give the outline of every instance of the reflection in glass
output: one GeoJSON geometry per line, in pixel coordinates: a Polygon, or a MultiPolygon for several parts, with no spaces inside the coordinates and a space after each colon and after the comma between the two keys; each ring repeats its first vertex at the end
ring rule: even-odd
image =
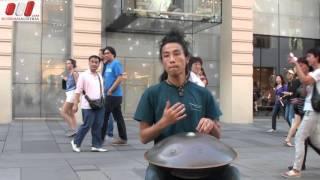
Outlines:
{"type": "Polygon", "coordinates": [[[41,80],[41,69],[40,58],[40,54],[17,53],[16,53],[15,55],[15,59],[16,59],[14,63],[15,69],[15,74],[13,77],[13,83],[39,83],[41,80]]]}
{"type": "MultiPolygon", "coordinates": [[[[219,37],[221,36],[210,33],[202,33],[204,32],[200,33],[193,34],[191,38],[193,42],[193,52],[194,56],[199,56],[204,60],[217,60],[220,58],[219,55],[219,37]]],[[[215,28],[210,28],[212,29],[216,28],[214,27],[215,28]]]]}
{"type": "Polygon", "coordinates": [[[19,52],[30,53],[40,53],[41,51],[41,36],[42,32],[41,25],[42,24],[36,23],[17,22],[14,29],[15,31],[15,41],[19,43],[13,43],[15,51],[16,52],[21,53],[19,52]]]}
{"type": "Polygon", "coordinates": [[[221,0],[124,0],[120,1],[116,0],[110,0],[109,3],[104,3],[104,16],[106,16],[106,30],[110,32],[135,32],[157,34],[164,34],[170,28],[178,26],[187,33],[199,32],[205,29],[221,23],[222,20],[221,15],[221,0]]]}
{"type": "Polygon", "coordinates": [[[13,87],[14,117],[58,117],[61,104],[64,99],[64,92],[61,88],[61,78],[65,69],[65,59],[70,57],[71,35],[71,5],[72,1],[60,0],[47,0],[42,3],[43,14],[42,23],[30,23],[16,22],[15,27],[14,60],[13,87]]]}
{"type": "Polygon", "coordinates": [[[15,84],[13,87],[13,105],[14,113],[15,117],[39,117],[40,115],[40,84],[15,84]]]}
{"type": "Polygon", "coordinates": [[[206,87],[212,94],[213,95],[217,102],[218,104],[219,102],[219,87],[213,86],[209,86],[207,87],[206,87]]]}
{"type": "Polygon", "coordinates": [[[124,5],[122,8],[125,12],[137,13],[137,15],[141,16],[157,18],[164,18],[184,20],[195,20],[193,21],[202,20],[205,18],[211,18],[215,16],[221,16],[221,0],[162,0],[124,0],[124,5]]]}
{"type": "Polygon", "coordinates": [[[70,21],[71,9],[72,1],[68,0],[45,0],[47,1],[43,1],[43,16],[42,14],[43,23],[52,24],[66,24],[70,25],[70,21]]]}
{"type": "Polygon", "coordinates": [[[256,0],[254,4],[254,33],[257,34],[273,35],[278,36],[285,36],[296,37],[313,38],[317,39],[320,37],[320,33],[319,29],[320,25],[319,19],[320,5],[320,0],[311,0],[307,1],[297,0],[294,1],[290,0],[256,0]]]}
{"type": "Polygon", "coordinates": [[[155,76],[153,80],[154,85],[155,84],[159,82],[160,76],[163,72],[163,65],[159,62],[161,61],[156,60],[158,61],[155,61],[154,65],[155,69],[154,67],[155,71],[155,76]]]}
{"type": "Polygon", "coordinates": [[[128,79],[126,80],[126,84],[135,85],[143,85],[149,87],[153,82],[153,64],[152,60],[151,62],[147,60],[145,61],[140,60],[126,59],[126,68],[125,68],[128,75],[128,79]]]}
{"type": "Polygon", "coordinates": [[[42,85],[41,96],[41,116],[44,117],[59,117],[59,108],[63,106],[62,105],[65,99],[65,95],[64,91],[61,90],[61,84],[55,84],[51,83],[53,84],[42,85]]]}
{"type": "Polygon", "coordinates": [[[42,53],[47,54],[63,54],[70,53],[70,44],[71,40],[70,31],[70,27],[64,24],[58,25],[60,24],[43,24],[43,29],[42,42],[43,44],[42,49],[42,53]]]}
{"type": "Polygon", "coordinates": [[[208,81],[208,86],[214,86],[218,87],[219,86],[219,82],[220,78],[219,75],[219,63],[216,61],[204,61],[203,67],[205,71],[208,81]]]}
{"type": "Polygon", "coordinates": [[[124,107],[126,115],[127,114],[133,114],[136,110],[137,105],[143,92],[144,92],[147,87],[148,86],[135,86],[127,85],[125,88],[125,93],[126,91],[125,98],[125,102],[124,107]]]}

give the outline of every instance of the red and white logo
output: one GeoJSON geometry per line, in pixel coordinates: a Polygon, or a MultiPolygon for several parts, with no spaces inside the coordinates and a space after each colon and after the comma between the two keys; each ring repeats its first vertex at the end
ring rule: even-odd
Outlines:
{"type": "Polygon", "coordinates": [[[41,0],[31,0],[33,1],[25,0],[2,0],[4,1],[0,1],[0,14],[1,20],[23,21],[40,21],[41,9],[41,0]]]}

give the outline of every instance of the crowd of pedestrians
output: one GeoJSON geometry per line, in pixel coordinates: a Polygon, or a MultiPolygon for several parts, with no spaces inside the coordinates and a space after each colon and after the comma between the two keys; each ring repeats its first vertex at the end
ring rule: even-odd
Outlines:
{"type": "Polygon", "coordinates": [[[66,133],[66,136],[74,138],[71,142],[73,151],[80,152],[80,148],[83,140],[89,130],[91,130],[92,138],[91,151],[104,152],[108,150],[103,147],[106,137],[113,139],[112,144],[115,145],[127,145],[127,135],[125,122],[121,110],[122,98],[123,94],[121,84],[126,78],[126,74],[123,70],[122,64],[116,57],[116,51],[113,47],[109,46],[102,49],[100,49],[99,56],[93,55],[88,58],[88,68],[86,71],[79,73],[76,70],[76,60],[72,59],[66,60],[66,65],[67,75],[63,79],[63,84],[66,94],[66,99],[61,110],[61,115],[67,123],[69,128],[66,133]],[[79,103],[80,103],[82,118],[82,123],[77,129],[77,124],[75,114],[78,110],[79,103]],[[119,138],[113,138],[113,116],[116,123],[117,123],[119,138]]]}
{"type": "Polygon", "coordinates": [[[293,165],[288,167],[289,171],[285,172],[281,175],[286,178],[297,178],[301,177],[301,171],[306,170],[306,159],[308,146],[312,147],[313,150],[320,155],[320,96],[318,90],[320,87],[320,48],[314,48],[307,51],[305,57],[297,58],[289,54],[288,62],[294,67],[291,69],[287,70],[286,78],[287,82],[285,80],[282,75],[275,75],[275,84],[273,88],[273,94],[275,98],[275,102],[273,106],[272,115],[272,128],[266,132],[271,133],[275,133],[277,130],[276,125],[279,115],[282,114],[289,127],[288,133],[284,141],[284,145],[288,147],[295,147],[295,153],[293,165]],[[294,143],[291,141],[294,136],[294,143]]]}

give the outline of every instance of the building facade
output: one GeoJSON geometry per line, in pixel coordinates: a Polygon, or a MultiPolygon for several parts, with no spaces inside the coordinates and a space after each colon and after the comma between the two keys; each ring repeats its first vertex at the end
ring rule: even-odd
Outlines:
{"type": "MultiPolygon", "coordinates": [[[[98,0],[87,1],[83,0],[47,0],[42,2],[42,23],[36,23],[0,21],[0,73],[1,83],[0,92],[2,112],[0,116],[0,123],[7,123],[15,119],[60,119],[58,111],[64,99],[64,93],[61,89],[61,78],[65,72],[64,65],[65,59],[72,57],[78,61],[78,70],[83,72],[87,67],[87,58],[93,54],[98,54],[99,49],[108,45],[115,47],[119,58],[128,74],[128,79],[123,85],[124,92],[123,111],[128,119],[132,117],[141,94],[148,87],[158,81],[158,76],[162,71],[159,59],[158,44],[162,36],[158,34],[140,33],[106,32],[109,18],[119,11],[117,5],[110,6],[111,0],[102,1],[98,0]]],[[[253,121],[252,92],[253,80],[258,80],[262,87],[267,75],[260,73],[265,69],[271,68],[272,73],[277,72],[281,73],[286,64],[282,64],[284,55],[292,50],[299,56],[308,48],[316,45],[319,38],[319,0],[311,0],[306,3],[302,0],[293,0],[293,9],[288,10],[286,4],[290,1],[264,0],[222,0],[222,8],[219,13],[222,13],[222,24],[196,32],[186,34],[191,46],[191,50],[193,54],[204,59],[204,68],[209,80],[208,88],[218,100],[224,115],[221,120],[225,122],[238,123],[249,123],[253,121]],[[313,24],[315,29],[306,28],[313,24]],[[256,42],[270,42],[269,45],[265,43],[256,42]]],[[[130,3],[134,2],[138,7],[144,7],[148,1],[135,0],[137,1],[120,1],[130,3]]],[[[221,1],[211,1],[207,3],[217,3],[221,1]]]]}

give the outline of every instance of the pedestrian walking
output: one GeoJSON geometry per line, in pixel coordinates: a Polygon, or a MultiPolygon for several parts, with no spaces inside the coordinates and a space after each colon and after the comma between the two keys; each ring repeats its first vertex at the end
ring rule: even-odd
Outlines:
{"type": "Polygon", "coordinates": [[[72,110],[74,100],[76,85],[78,79],[79,73],[75,70],[76,66],[76,60],[72,59],[68,59],[67,61],[66,59],[66,64],[67,76],[63,78],[66,82],[66,90],[65,88],[66,99],[61,109],[60,113],[61,115],[67,123],[69,128],[66,133],[65,135],[69,137],[73,137],[76,133],[77,124],[75,114],[72,110]]]}
{"type": "Polygon", "coordinates": [[[103,84],[103,80],[101,76],[97,71],[99,67],[101,60],[99,56],[93,55],[89,57],[89,69],[84,72],[80,74],[75,93],[75,101],[73,107],[73,111],[77,112],[78,108],[78,104],[80,101],[80,96],[82,93],[81,100],[81,104],[83,123],[80,127],[75,137],[71,142],[72,147],[73,151],[77,152],[81,151],[80,147],[88,131],[91,129],[92,140],[92,144],[91,151],[98,152],[105,152],[108,150],[103,148],[102,147],[101,131],[104,117],[104,103],[103,84]]]}

